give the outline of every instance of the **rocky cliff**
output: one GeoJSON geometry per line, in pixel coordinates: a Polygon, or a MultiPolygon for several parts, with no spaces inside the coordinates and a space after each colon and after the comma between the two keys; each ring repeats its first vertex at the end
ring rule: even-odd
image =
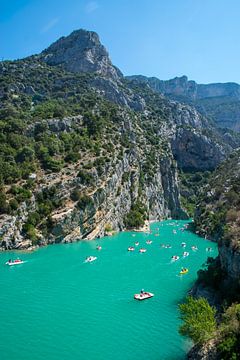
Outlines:
{"type": "Polygon", "coordinates": [[[233,129],[231,130],[240,131],[240,85],[236,83],[224,83],[202,84],[198,84],[194,81],[188,80],[187,76],[177,77],[173,79],[164,81],[154,77],[150,77],[150,78],[140,75],[126,77],[129,79],[139,81],[137,82],[148,84],[153,90],[163,94],[168,97],[179,101],[189,103],[196,107],[201,113],[213,119],[219,127],[233,129]]]}
{"type": "Polygon", "coordinates": [[[105,48],[100,41],[97,33],[80,29],[72,32],[69,36],[61,38],[51,45],[39,55],[39,59],[40,59],[50,65],[61,65],[66,71],[77,73],[95,73],[111,79],[118,80],[123,76],[119,69],[113,66],[111,62],[108,54],[105,48]]]}
{"type": "Polygon", "coordinates": [[[186,214],[180,202],[178,169],[211,170],[233,150],[234,145],[227,143],[211,123],[192,106],[167,99],[146,86],[125,80],[119,70],[113,66],[96,33],[80,30],[60,39],[40,54],[20,60],[0,63],[0,106],[1,144],[0,165],[2,169],[0,195],[0,245],[2,249],[22,248],[54,242],[65,242],[83,238],[92,238],[129,227],[140,226],[148,219],[159,219],[168,217],[185,218],[186,214]]]}

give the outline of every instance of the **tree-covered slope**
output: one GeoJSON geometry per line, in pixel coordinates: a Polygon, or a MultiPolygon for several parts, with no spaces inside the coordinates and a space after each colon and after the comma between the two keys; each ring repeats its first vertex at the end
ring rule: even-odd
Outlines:
{"type": "Polygon", "coordinates": [[[206,118],[189,105],[168,100],[148,87],[125,80],[119,70],[113,66],[105,49],[100,42],[96,33],[79,30],[59,40],[38,55],[15,61],[0,62],[0,133],[1,141],[0,164],[1,168],[0,221],[1,248],[21,248],[58,241],[70,241],[104,235],[108,231],[143,225],[146,219],[159,219],[165,217],[185,217],[184,206],[181,205],[178,169],[193,171],[206,171],[214,169],[232,150],[235,145],[229,145],[206,118]]]}

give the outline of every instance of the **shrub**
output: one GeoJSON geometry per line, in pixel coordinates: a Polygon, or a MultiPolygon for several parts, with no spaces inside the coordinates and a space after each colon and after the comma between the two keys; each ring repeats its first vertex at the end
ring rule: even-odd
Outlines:
{"type": "Polygon", "coordinates": [[[82,195],[79,200],[77,205],[79,209],[84,210],[86,207],[91,206],[93,205],[93,201],[91,197],[87,195],[82,195]]]}
{"type": "Polygon", "coordinates": [[[216,330],[216,323],[215,316],[216,312],[215,308],[211,307],[207,301],[207,300],[203,298],[195,299],[190,296],[187,298],[185,303],[179,305],[180,318],[183,322],[179,329],[180,334],[191,338],[195,344],[202,344],[206,341],[213,337],[216,330]]]}
{"type": "Polygon", "coordinates": [[[79,200],[81,196],[81,192],[77,189],[75,189],[71,192],[70,197],[72,201],[78,201],[79,201],[79,200]]]}

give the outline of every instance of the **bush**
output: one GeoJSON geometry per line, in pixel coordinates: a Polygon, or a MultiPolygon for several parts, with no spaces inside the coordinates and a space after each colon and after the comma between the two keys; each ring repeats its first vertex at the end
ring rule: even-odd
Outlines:
{"type": "Polygon", "coordinates": [[[190,296],[188,296],[185,303],[179,305],[180,318],[183,322],[179,329],[180,334],[186,336],[190,337],[192,341],[196,344],[202,344],[206,341],[212,338],[216,330],[216,323],[215,316],[216,312],[215,308],[211,307],[205,298],[194,299],[190,296]]]}
{"type": "Polygon", "coordinates": [[[77,205],[79,209],[83,210],[87,207],[93,206],[93,201],[91,197],[86,195],[82,195],[79,200],[77,205]]]}
{"type": "Polygon", "coordinates": [[[94,180],[94,179],[93,175],[87,172],[85,172],[81,170],[80,170],[77,176],[78,177],[79,177],[81,182],[83,183],[81,184],[88,185],[92,185],[94,180]]]}
{"type": "Polygon", "coordinates": [[[70,197],[72,201],[78,201],[79,201],[79,200],[81,196],[81,192],[79,190],[75,189],[71,192],[70,197]]]}
{"type": "Polygon", "coordinates": [[[240,349],[240,304],[234,304],[228,308],[225,312],[222,317],[222,321],[219,327],[219,339],[217,347],[223,360],[235,360],[239,359],[240,349]]]}
{"type": "Polygon", "coordinates": [[[138,228],[144,225],[147,213],[147,210],[145,206],[139,201],[137,201],[131,208],[129,212],[124,218],[124,222],[126,227],[130,229],[134,228],[138,228]]]}

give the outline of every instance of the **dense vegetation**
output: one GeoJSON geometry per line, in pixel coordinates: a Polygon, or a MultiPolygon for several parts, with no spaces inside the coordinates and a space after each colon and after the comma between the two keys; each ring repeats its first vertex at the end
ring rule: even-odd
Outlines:
{"type": "Polygon", "coordinates": [[[195,344],[202,344],[208,340],[212,337],[216,330],[216,322],[215,318],[216,310],[209,305],[206,299],[202,298],[194,299],[190,296],[187,298],[185,303],[179,305],[180,317],[183,323],[180,327],[180,334],[189,337],[193,340],[195,344]]]}
{"type": "Polygon", "coordinates": [[[235,360],[239,359],[240,351],[240,304],[234,304],[227,308],[221,315],[221,321],[217,324],[215,316],[216,316],[216,310],[208,304],[207,300],[203,298],[195,299],[189,296],[184,304],[179,305],[180,317],[183,322],[179,330],[181,335],[188,336],[196,345],[200,346],[208,343],[208,341],[213,341],[220,359],[225,360],[235,360]]]}
{"type": "MultiPolygon", "coordinates": [[[[215,344],[219,358],[225,360],[231,359],[234,360],[239,359],[240,355],[240,295],[239,272],[236,264],[239,260],[240,250],[240,162],[240,150],[229,156],[229,159],[220,165],[210,177],[208,184],[204,186],[198,198],[198,204],[195,216],[195,220],[196,228],[201,234],[206,235],[218,241],[221,255],[215,259],[211,258],[208,259],[203,269],[199,270],[198,275],[197,286],[201,286],[214,291],[218,299],[218,306],[217,325],[215,322],[215,329],[210,329],[205,340],[197,331],[201,330],[203,326],[202,319],[197,317],[193,316],[193,308],[196,315],[200,304],[198,299],[187,300],[186,304],[180,306],[181,317],[183,324],[180,329],[181,333],[188,336],[193,340],[195,344],[199,344],[198,335],[202,339],[201,343],[206,345],[209,339],[215,344]],[[224,263],[227,257],[231,257],[226,264],[224,263]],[[231,262],[235,261],[235,267],[231,262]]],[[[209,311],[210,304],[201,310],[204,318],[206,311],[206,307],[209,311]]],[[[214,313],[214,309],[210,310],[214,313]]]]}
{"type": "Polygon", "coordinates": [[[199,197],[195,219],[196,227],[202,234],[206,234],[211,237],[223,241],[225,244],[234,246],[237,249],[239,245],[240,210],[240,169],[239,164],[240,152],[238,151],[230,155],[229,159],[218,167],[210,179],[208,184],[203,189],[199,197]]]}

